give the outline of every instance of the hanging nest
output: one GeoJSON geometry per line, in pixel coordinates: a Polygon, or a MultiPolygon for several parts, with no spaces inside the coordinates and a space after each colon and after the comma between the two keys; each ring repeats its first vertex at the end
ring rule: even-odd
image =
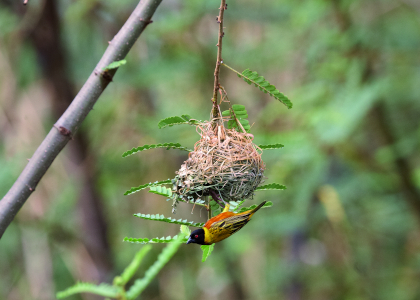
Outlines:
{"type": "MultiPolygon", "coordinates": [[[[187,202],[200,200],[209,195],[216,196],[226,202],[233,201],[239,201],[253,197],[254,191],[261,182],[263,178],[263,174],[265,166],[261,158],[262,150],[252,142],[254,136],[248,133],[239,132],[234,129],[227,129],[222,124],[218,124],[214,122],[205,122],[197,125],[197,131],[202,138],[194,145],[194,151],[189,153],[189,157],[181,166],[174,181],[173,192],[187,202]]],[[[176,208],[177,201],[175,199],[173,212],[176,208]]]]}

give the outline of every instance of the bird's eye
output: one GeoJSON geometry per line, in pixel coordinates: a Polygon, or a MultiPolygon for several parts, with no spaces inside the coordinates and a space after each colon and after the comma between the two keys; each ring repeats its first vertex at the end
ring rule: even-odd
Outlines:
{"type": "Polygon", "coordinates": [[[196,238],[198,238],[198,235],[193,236],[196,238]]]}

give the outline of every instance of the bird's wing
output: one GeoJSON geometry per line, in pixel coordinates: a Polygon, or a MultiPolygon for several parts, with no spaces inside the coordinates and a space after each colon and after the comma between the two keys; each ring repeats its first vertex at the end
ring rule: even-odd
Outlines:
{"type": "Polygon", "coordinates": [[[230,235],[236,232],[240,229],[246,224],[247,224],[249,220],[250,214],[238,214],[212,223],[209,229],[212,234],[228,234],[230,235]]]}

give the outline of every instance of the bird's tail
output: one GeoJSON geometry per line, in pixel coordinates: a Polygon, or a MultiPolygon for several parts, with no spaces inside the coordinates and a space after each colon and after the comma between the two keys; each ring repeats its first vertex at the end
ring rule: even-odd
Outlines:
{"type": "Polygon", "coordinates": [[[268,201],[264,201],[255,208],[251,211],[251,214],[253,214],[257,211],[262,207],[264,206],[264,204],[268,201]]]}

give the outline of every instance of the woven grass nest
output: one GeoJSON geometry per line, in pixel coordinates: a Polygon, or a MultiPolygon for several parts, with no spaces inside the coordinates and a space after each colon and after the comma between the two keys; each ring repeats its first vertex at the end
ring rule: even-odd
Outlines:
{"type": "MultiPolygon", "coordinates": [[[[201,137],[199,141],[194,145],[194,151],[189,153],[189,158],[181,165],[174,182],[173,190],[179,197],[188,202],[197,200],[210,195],[214,198],[216,197],[226,202],[233,201],[239,201],[253,197],[254,191],[261,182],[263,178],[265,166],[261,158],[262,150],[252,142],[253,138],[251,134],[225,128],[222,123],[208,122],[204,122],[197,125],[197,131],[201,137]]],[[[176,201],[173,208],[176,209],[176,201]]]]}

